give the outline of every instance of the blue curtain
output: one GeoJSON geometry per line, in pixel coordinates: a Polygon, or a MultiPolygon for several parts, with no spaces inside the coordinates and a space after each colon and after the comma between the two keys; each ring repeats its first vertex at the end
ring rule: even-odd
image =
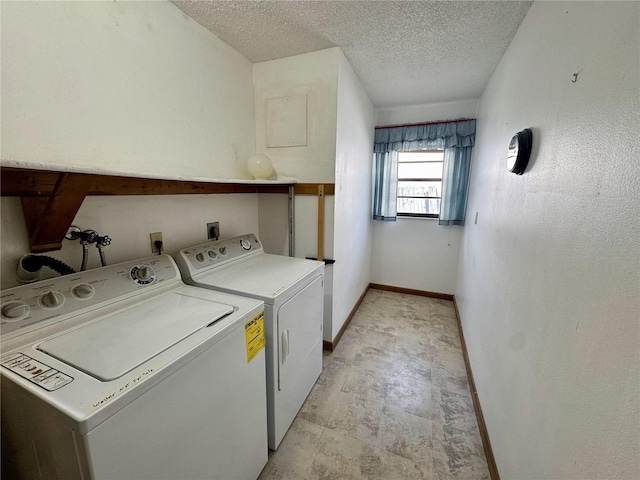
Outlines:
{"type": "Polygon", "coordinates": [[[439,225],[464,225],[464,221],[466,208],[467,194],[472,147],[457,147],[444,149],[443,188],[440,214],[439,217],[439,225]]]}
{"type": "Polygon", "coordinates": [[[377,220],[392,221],[396,220],[397,166],[398,151],[445,149],[445,156],[443,175],[443,189],[439,225],[463,225],[466,206],[467,192],[471,154],[475,139],[476,120],[471,119],[420,125],[380,128],[376,129],[374,141],[374,161],[375,169],[373,218],[377,220]]]}
{"type": "Polygon", "coordinates": [[[374,180],[373,218],[376,220],[387,221],[396,221],[397,199],[396,201],[397,187],[397,171],[398,151],[390,151],[386,152],[374,153],[375,169],[376,174],[374,180]]]}

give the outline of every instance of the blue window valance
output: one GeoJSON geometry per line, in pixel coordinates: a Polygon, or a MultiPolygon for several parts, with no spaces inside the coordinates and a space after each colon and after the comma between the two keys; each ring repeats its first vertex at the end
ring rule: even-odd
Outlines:
{"type": "Polygon", "coordinates": [[[376,128],[374,140],[374,166],[375,170],[373,218],[377,220],[396,221],[397,170],[398,152],[405,151],[444,149],[443,187],[439,225],[463,225],[466,207],[467,191],[472,150],[475,142],[476,119],[467,119],[443,122],[414,125],[376,128]]]}

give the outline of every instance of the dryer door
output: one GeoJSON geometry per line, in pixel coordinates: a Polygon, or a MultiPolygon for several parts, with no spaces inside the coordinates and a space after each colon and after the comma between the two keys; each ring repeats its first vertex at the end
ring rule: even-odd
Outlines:
{"type": "Polygon", "coordinates": [[[300,292],[281,306],[278,313],[278,391],[299,390],[304,399],[320,374],[322,367],[322,336],[323,314],[323,277],[319,276],[309,284],[300,292]]]}

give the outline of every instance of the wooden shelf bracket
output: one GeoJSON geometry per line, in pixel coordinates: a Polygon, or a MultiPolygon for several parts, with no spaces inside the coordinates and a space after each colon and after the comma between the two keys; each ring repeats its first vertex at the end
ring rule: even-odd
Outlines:
{"type": "Polygon", "coordinates": [[[22,197],[22,204],[32,252],[35,253],[53,250],[58,250],[62,248],[62,240],[84,200],[88,192],[89,185],[82,175],[70,173],[60,173],[51,193],[48,197],[22,197]]]}

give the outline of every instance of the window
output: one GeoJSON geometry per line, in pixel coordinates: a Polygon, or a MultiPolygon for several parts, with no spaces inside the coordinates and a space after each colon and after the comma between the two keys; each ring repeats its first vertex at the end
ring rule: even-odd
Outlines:
{"type": "Polygon", "coordinates": [[[442,177],[444,158],[444,150],[436,150],[434,151],[403,151],[398,153],[397,213],[398,216],[405,216],[439,218],[442,193],[442,177]]]}

